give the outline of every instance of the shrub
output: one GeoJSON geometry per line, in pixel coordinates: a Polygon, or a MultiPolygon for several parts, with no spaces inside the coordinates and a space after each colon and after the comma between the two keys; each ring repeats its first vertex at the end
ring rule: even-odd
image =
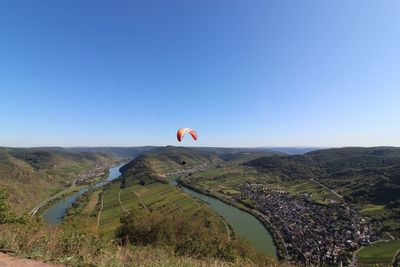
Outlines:
{"type": "Polygon", "coordinates": [[[178,255],[185,255],[199,258],[210,257],[217,258],[225,261],[236,262],[246,260],[250,260],[258,265],[267,265],[271,263],[270,259],[264,255],[255,252],[247,241],[240,239],[230,240],[226,234],[208,221],[207,218],[190,215],[184,212],[175,212],[173,215],[167,216],[154,213],[148,216],[142,217],[137,217],[133,214],[128,214],[121,219],[122,225],[117,232],[117,236],[122,239],[128,239],[133,245],[159,247],[169,250],[178,255]]]}

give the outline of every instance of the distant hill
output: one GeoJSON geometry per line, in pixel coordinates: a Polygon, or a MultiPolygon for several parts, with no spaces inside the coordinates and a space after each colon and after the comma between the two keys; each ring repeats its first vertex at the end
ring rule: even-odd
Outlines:
{"type": "Polygon", "coordinates": [[[264,149],[269,149],[273,151],[281,152],[290,155],[298,155],[313,151],[318,150],[322,149],[321,148],[313,147],[267,147],[264,149]]]}
{"type": "Polygon", "coordinates": [[[245,163],[245,165],[255,167],[273,175],[279,176],[282,180],[309,179],[311,178],[323,181],[326,185],[338,190],[351,199],[358,201],[369,201],[379,204],[387,204],[390,202],[400,200],[400,148],[392,147],[375,147],[371,148],[351,147],[345,148],[327,149],[310,152],[303,155],[263,157],[245,163]]]}
{"type": "Polygon", "coordinates": [[[216,155],[222,159],[227,162],[234,163],[241,163],[262,157],[268,157],[273,155],[278,156],[286,155],[286,153],[281,152],[277,151],[267,148],[229,148],[207,147],[192,147],[194,150],[206,153],[211,153],[216,155]]]}
{"type": "Polygon", "coordinates": [[[209,153],[214,153],[218,155],[230,154],[245,153],[264,153],[269,155],[276,154],[282,155],[287,154],[271,148],[256,147],[252,148],[248,148],[222,147],[188,147],[197,151],[209,153]]]}
{"type": "Polygon", "coordinates": [[[0,148],[0,187],[6,189],[12,204],[11,206],[16,212],[26,211],[30,209],[41,201],[57,191],[62,189],[75,178],[78,174],[94,167],[98,163],[111,164],[119,159],[115,156],[97,153],[75,152],[69,152],[61,150],[58,148],[0,148]]]}
{"type": "Polygon", "coordinates": [[[80,147],[62,148],[65,150],[71,152],[78,152],[97,153],[110,154],[115,155],[121,157],[133,159],[150,150],[157,148],[156,146],[140,146],[136,147],[80,147]]]}
{"type": "Polygon", "coordinates": [[[221,165],[231,163],[241,163],[252,159],[274,155],[281,155],[283,153],[271,151],[266,149],[236,148],[222,148],[200,147],[183,147],[167,146],[153,149],[145,153],[127,164],[120,169],[124,177],[133,177],[142,181],[142,183],[147,183],[152,181],[152,180],[163,181],[166,174],[173,172],[195,169],[197,170],[208,167],[221,165]]]}
{"type": "Polygon", "coordinates": [[[168,147],[163,147],[157,148],[143,154],[127,164],[120,169],[124,177],[132,177],[141,180],[142,183],[148,183],[155,180],[160,181],[164,181],[164,174],[202,166],[205,165],[223,163],[223,160],[219,158],[217,154],[213,153],[208,153],[191,148],[167,146],[168,147]]]}

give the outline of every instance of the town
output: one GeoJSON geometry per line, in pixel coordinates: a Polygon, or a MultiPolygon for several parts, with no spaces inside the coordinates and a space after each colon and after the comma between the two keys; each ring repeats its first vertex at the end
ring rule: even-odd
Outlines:
{"type": "Polygon", "coordinates": [[[85,183],[89,180],[96,177],[100,177],[105,175],[105,171],[106,167],[99,163],[94,167],[94,168],[84,173],[79,174],[77,178],[71,183],[74,185],[80,185],[85,183]]]}
{"type": "Polygon", "coordinates": [[[337,265],[343,264],[348,266],[351,257],[350,252],[356,250],[359,246],[367,245],[380,238],[379,234],[373,231],[373,223],[367,219],[362,217],[353,209],[336,204],[323,205],[315,203],[305,198],[299,197],[279,189],[269,189],[262,184],[246,183],[238,188],[240,194],[235,197],[235,200],[245,203],[244,201],[249,200],[255,203],[255,208],[262,213],[271,224],[272,229],[281,237],[285,252],[289,262],[310,265],[334,264],[337,265]]]}

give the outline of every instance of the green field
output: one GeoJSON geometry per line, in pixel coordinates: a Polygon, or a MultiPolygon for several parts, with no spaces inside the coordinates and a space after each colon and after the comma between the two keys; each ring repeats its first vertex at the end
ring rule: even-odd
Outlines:
{"type": "Polygon", "coordinates": [[[364,248],[360,250],[357,254],[357,258],[358,262],[361,266],[386,266],[390,265],[396,252],[400,249],[400,240],[394,240],[396,241],[380,242],[375,244],[364,248]]]}
{"type": "Polygon", "coordinates": [[[209,170],[203,172],[196,173],[189,177],[185,177],[184,180],[197,185],[208,190],[218,193],[222,193],[228,195],[233,195],[238,194],[237,187],[247,182],[252,183],[261,183],[270,188],[281,189],[293,194],[307,196],[312,200],[321,204],[327,204],[332,200],[338,202],[343,201],[330,191],[314,182],[310,180],[282,181],[277,177],[260,172],[254,169],[235,165],[229,165],[209,170]]]}
{"type": "Polygon", "coordinates": [[[384,205],[367,204],[362,207],[361,212],[369,216],[374,217],[378,216],[385,215],[387,212],[384,205]]]}
{"type": "Polygon", "coordinates": [[[137,216],[144,216],[149,213],[156,212],[168,215],[177,212],[186,212],[193,215],[203,213],[214,223],[216,223],[221,230],[226,231],[226,227],[222,219],[218,216],[207,206],[203,203],[193,198],[176,187],[169,184],[159,183],[154,183],[143,186],[138,183],[134,183],[125,188],[120,189],[120,183],[113,183],[103,192],[104,196],[99,196],[99,201],[96,207],[91,214],[92,218],[97,220],[100,212],[98,229],[101,234],[112,235],[115,230],[120,226],[120,217],[127,211],[132,212],[137,216]],[[103,201],[103,207],[101,210],[101,201],[103,201]]]}

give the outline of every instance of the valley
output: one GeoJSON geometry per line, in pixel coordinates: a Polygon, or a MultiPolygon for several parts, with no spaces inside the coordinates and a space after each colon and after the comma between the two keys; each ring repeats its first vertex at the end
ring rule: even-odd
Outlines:
{"type": "MultiPolygon", "coordinates": [[[[105,240],[118,240],[123,245],[126,239],[140,246],[167,244],[177,254],[190,257],[193,253],[209,255],[224,261],[241,258],[240,253],[244,253],[243,246],[254,263],[261,261],[272,263],[276,255],[282,264],[338,264],[367,266],[372,263],[385,264],[394,260],[399,236],[398,197],[396,193],[398,150],[394,148],[374,148],[363,150],[352,148],[316,151],[290,156],[269,150],[255,149],[190,148],[167,146],[147,150],[139,149],[133,160],[107,171],[114,174],[104,182],[95,177],[104,172],[104,164],[124,160],[124,156],[111,151],[103,151],[102,158],[109,158],[108,162],[98,161],[75,178],[70,180],[71,187],[53,196],[55,201],[49,201],[42,211],[49,218],[46,214],[59,212],[52,224],[70,225],[77,221],[85,222],[94,233],[105,240]],[[199,224],[196,230],[202,233],[195,248],[186,247],[191,241],[180,232],[175,232],[178,226],[185,228],[188,222],[199,224]],[[382,186],[387,187],[390,182],[389,195],[382,198],[378,190],[382,186]],[[218,248],[222,245],[232,248],[229,253],[218,248]],[[93,178],[95,185],[86,182],[93,178]],[[160,225],[170,225],[166,229],[160,225]],[[260,256],[259,252],[265,252],[264,256],[260,256]],[[168,239],[159,240],[163,236],[168,239]]],[[[78,153],[95,153],[91,152],[73,152],[78,153]]]]}

